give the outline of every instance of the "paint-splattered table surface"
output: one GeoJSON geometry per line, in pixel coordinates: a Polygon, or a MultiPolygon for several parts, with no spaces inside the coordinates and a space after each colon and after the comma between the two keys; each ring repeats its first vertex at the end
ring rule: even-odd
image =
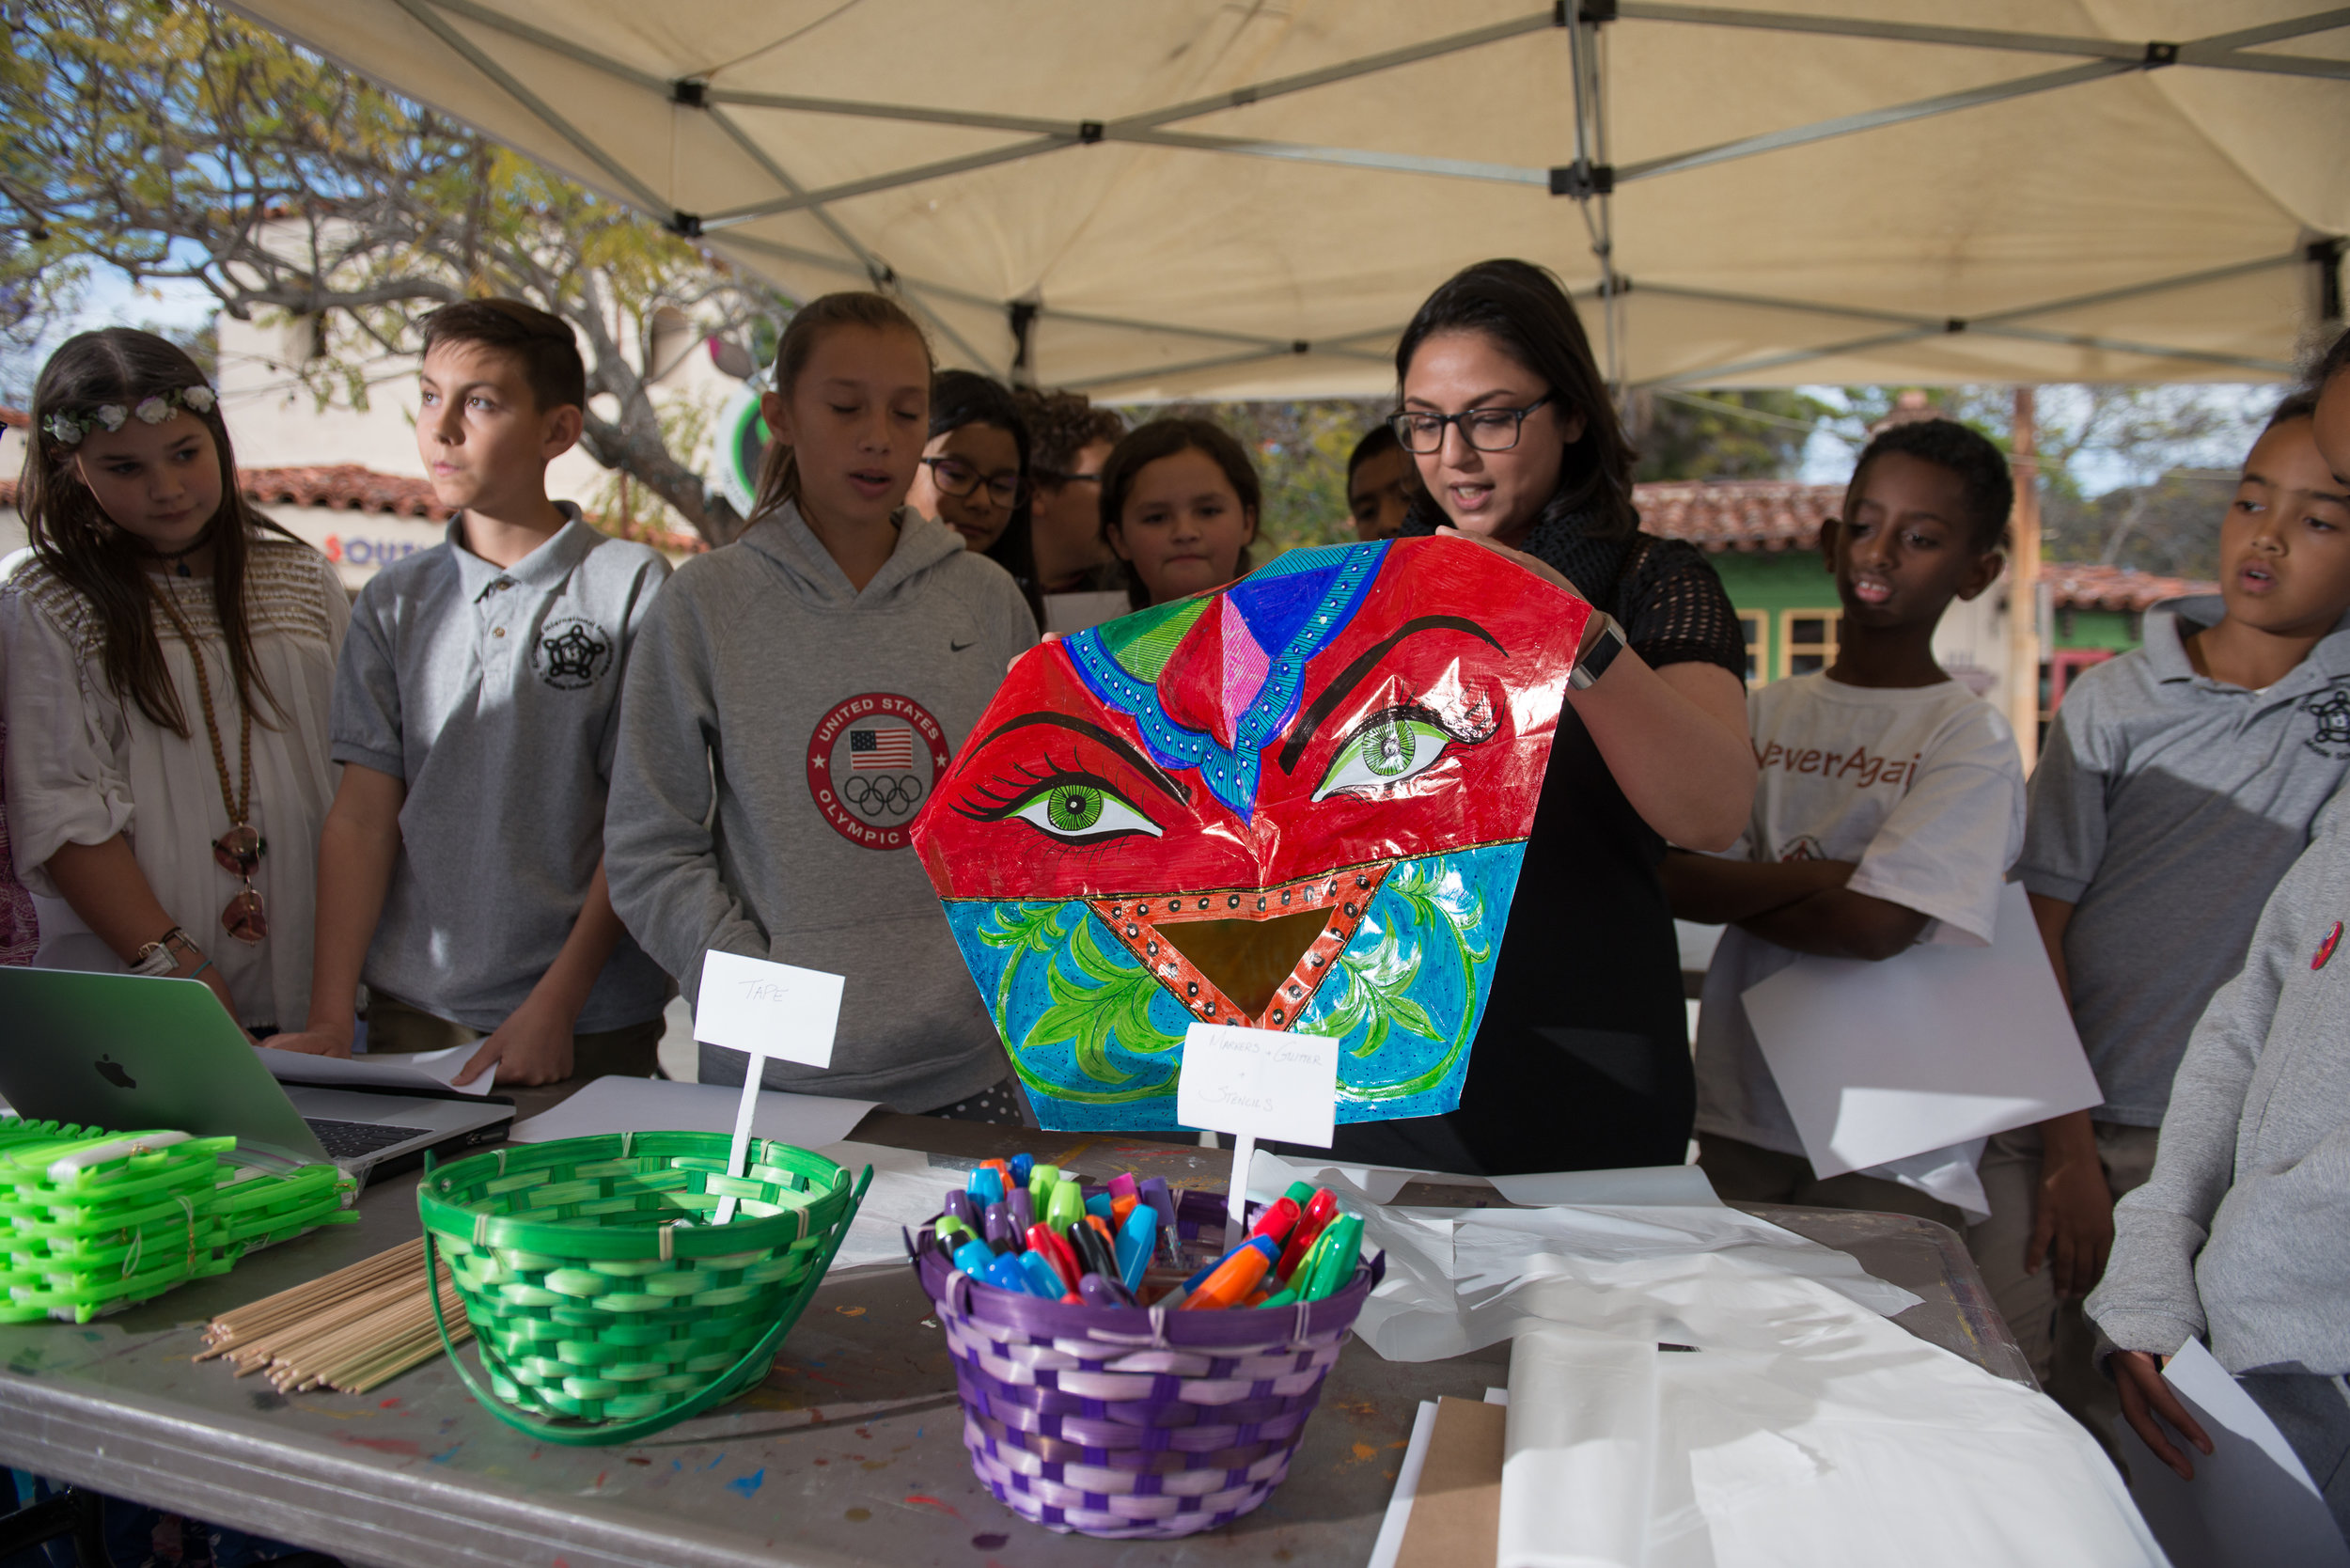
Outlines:
{"type": "MultiPolygon", "coordinates": [[[[674,1568],[747,1564],[968,1565],[1343,1564],[1366,1561],[1418,1403],[1445,1393],[1473,1398],[1507,1381],[1507,1347],[1438,1364],[1391,1364],[1353,1341],[1333,1370],[1287,1481],[1261,1510],[1221,1530],[1174,1543],[1113,1543],[1053,1534],[1013,1517],[974,1478],[962,1446],[951,1367],[927,1302],[906,1268],[868,1268],[826,1279],[763,1386],[746,1399],[629,1448],[541,1446],[500,1424],[472,1401],[443,1358],[362,1396],[278,1393],[216,1361],[193,1361],[207,1319],[415,1236],[415,1175],[372,1186],[360,1203],[361,1220],[260,1253],[226,1275],[90,1325],[0,1325],[0,1454],[8,1464],[326,1550],[353,1563],[674,1568]]],[[[2021,1364],[1953,1236],[1927,1221],[1791,1209],[1768,1216],[1855,1253],[1873,1271],[1928,1297],[1897,1322],[2008,1376],[2021,1364]]],[[[1077,1135],[1033,1134],[877,1113],[856,1130],[859,1140],[929,1152],[947,1168],[1025,1146],[1089,1175],[1133,1168],[1221,1190],[1229,1157],[1214,1151],[1077,1135]]],[[[1480,1201],[1478,1190],[1410,1186],[1397,1200],[1454,1206],[1480,1201]]]]}

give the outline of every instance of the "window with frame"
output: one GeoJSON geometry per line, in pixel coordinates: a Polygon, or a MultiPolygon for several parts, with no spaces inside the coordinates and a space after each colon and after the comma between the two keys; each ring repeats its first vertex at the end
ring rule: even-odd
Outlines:
{"type": "Polygon", "coordinates": [[[1737,615],[1745,650],[1745,677],[1747,684],[1750,686],[1763,682],[1765,664],[1765,617],[1759,611],[1740,611],[1737,615]]]}
{"type": "Polygon", "coordinates": [[[1779,673],[1781,678],[1816,672],[1826,668],[1835,659],[1841,610],[1830,608],[1799,608],[1780,611],[1779,626],[1779,673]]]}

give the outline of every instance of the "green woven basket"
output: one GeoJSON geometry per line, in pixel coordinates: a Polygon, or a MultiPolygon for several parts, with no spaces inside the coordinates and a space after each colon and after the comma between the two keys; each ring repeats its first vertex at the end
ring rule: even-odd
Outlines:
{"type": "Polygon", "coordinates": [[[428,1255],[448,1269],[478,1341],[487,1388],[449,1346],[451,1361],[475,1397],[508,1425],[545,1441],[577,1445],[631,1442],[743,1394],[762,1380],[782,1340],[819,1284],[870,1184],[821,1156],[790,1145],[753,1139],[746,1178],[727,1175],[730,1137],[719,1133],[670,1132],[585,1137],[499,1149],[428,1168],[417,1191],[428,1255]],[[709,1223],[722,1198],[738,1199],[736,1216],[723,1227],[709,1223]]]}

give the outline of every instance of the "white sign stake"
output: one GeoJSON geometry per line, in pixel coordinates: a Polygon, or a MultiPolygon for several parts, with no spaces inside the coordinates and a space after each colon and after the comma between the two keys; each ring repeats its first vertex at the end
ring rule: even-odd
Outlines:
{"type": "MultiPolygon", "coordinates": [[[[707,953],[695,1014],[696,1040],[747,1053],[744,1084],[733,1130],[728,1170],[737,1178],[745,1174],[751,1131],[766,1059],[771,1057],[822,1069],[829,1067],[844,983],[839,976],[714,950],[707,953]]],[[[712,1222],[728,1224],[736,1213],[736,1199],[724,1197],[712,1222]]]]}
{"type": "Polygon", "coordinates": [[[1195,1023],[1188,1027],[1178,1090],[1177,1121],[1187,1127],[1233,1134],[1236,1138],[1228,1190],[1227,1250],[1239,1245],[1246,1232],[1244,1221],[1249,1170],[1259,1136],[1327,1148],[1334,1140],[1337,1039],[1320,1035],[1195,1023]]]}

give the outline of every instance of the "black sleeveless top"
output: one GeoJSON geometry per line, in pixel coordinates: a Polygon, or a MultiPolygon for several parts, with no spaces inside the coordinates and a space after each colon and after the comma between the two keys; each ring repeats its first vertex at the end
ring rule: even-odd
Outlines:
{"type": "MultiPolygon", "coordinates": [[[[1659,872],[1665,843],[1627,802],[1572,705],[1563,706],[1489,998],[1472,1053],[1461,1107],[1445,1116],[1340,1125],[1332,1153],[1343,1159],[1477,1174],[1684,1164],[1694,1111],[1694,1085],[1678,949],[1659,872]]],[[[1682,662],[1711,662],[1744,679],[1745,645],[1734,611],[1716,572],[1694,545],[1638,532],[1612,540],[1590,537],[1579,515],[1553,507],[1519,546],[1554,567],[1624,627],[1628,643],[1653,668],[1682,662]]],[[[1406,537],[1435,531],[1424,502],[1402,529],[1406,537]]]]}

